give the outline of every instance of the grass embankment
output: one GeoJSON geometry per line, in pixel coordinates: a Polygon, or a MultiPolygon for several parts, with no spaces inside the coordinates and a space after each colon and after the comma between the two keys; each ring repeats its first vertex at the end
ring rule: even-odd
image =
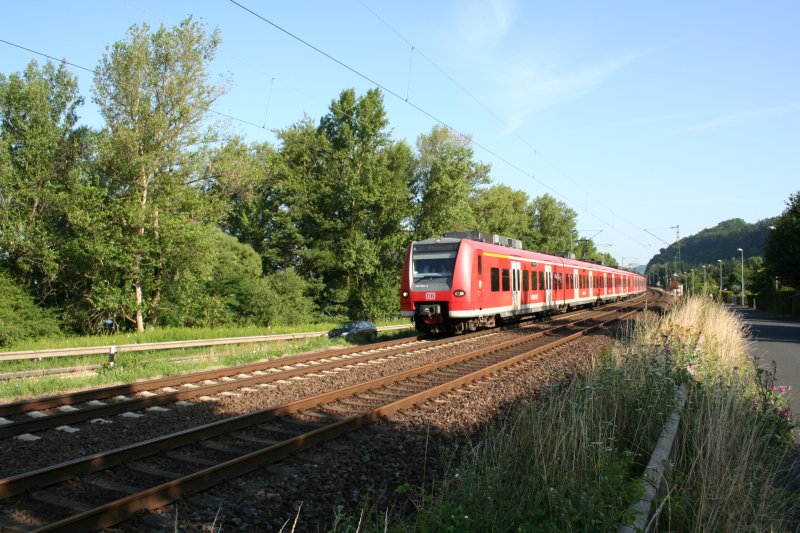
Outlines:
{"type": "MultiPolygon", "coordinates": [[[[324,337],[284,341],[272,341],[254,344],[230,345],[181,349],[117,353],[113,368],[108,365],[108,354],[0,362],[0,372],[17,372],[69,367],[86,367],[86,371],[77,373],[50,375],[0,381],[0,400],[53,394],[64,391],[129,383],[144,379],[181,374],[222,366],[234,366],[282,356],[344,344],[341,340],[331,341],[324,337]],[[90,368],[102,364],[98,370],[90,368]]],[[[51,339],[24,346],[15,346],[14,350],[84,347],[202,339],[208,339],[322,331],[332,328],[336,324],[315,324],[303,326],[276,328],[167,329],[135,334],[51,339]]],[[[386,340],[395,335],[406,335],[414,330],[382,333],[378,340],[386,340]]],[[[380,325],[407,324],[406,320],[380,325]]]]}
{"type": "MultiPolygon", "coordinates": [[[[235,327],[201,328],[177,328],[173,327],[149,329],[143,333],[122,332],[106,335],[74,336],[39,338],[3,347],[0,352],[51,349],[76,348],[130,344],[225,338],[313,332],[325,332],[336,326],[339,322],[321,323],[286,326],[264,327],[251,326],[235,327]]],[[[408,324],[408,319],[399,319],[391,321],[380,322],[378,326],[408,324]]]]}
{"type": "Polygon", "coordinates": [[[620,525],[633,522],[627,508],[643,493],[640,477],[674,403],[677,385],[685,383],[689,390],[674,469],[667,483],[668,495],[658,503],[658,531],[793,531],[792,514],[797,507],[797,496],[781,487],[782,459],[792,443],[785,390],[774,386],[769,372],[756,369],[748,359],[746,333],[740,321],[721,306],[701,299],[684,300],[666,317],[649,316],[638,320],[612,351],[598,355],[591,371],[584,377],[548,390],[538,401],[492,429],[464,455],[446,459],[456,466],[443,481],[421,489],[411,498],[418,512],[410,518],[367,507],[360,517],[338,517],[333,528],[338,531],[616,531],[620,525]]]}

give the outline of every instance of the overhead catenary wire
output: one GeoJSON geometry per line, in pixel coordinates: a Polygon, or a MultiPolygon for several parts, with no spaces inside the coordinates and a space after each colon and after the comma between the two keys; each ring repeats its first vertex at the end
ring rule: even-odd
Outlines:
{"type": "MultiPolygon", "coordinates": [[[[0,43],[3,43],[49,59],[53,61],[71,66],[96,75],[98,70],[90,68],[68,61],[65,59],[59,59],[51,55],[23,46],[6,40],[0,39],[0,43]]],[[[257,128],[266,130],[267,128],[245,119],[211,109],[207,110],[217,115],[252,126],[257,128]]]]}
{"type": "MultiPolygon", "coordinates": [[[[536,148],[523,137],[501,117],[474,95],[434,61],[411,42],[399,31],[390,24],[366,3],[362,0],[357,0],[362,6],[384,25],[430,64],[441,74],[484,110],[508,131],[534,152],[534,162],[531,174],[536,176],[536,156],[538,155],[557,171],[586,193],[588,197],[595,198],[592,194],[579,184],[565,171],[548,158],[541,154],[537,154],[536,148]]],[[[645,247],[643,243],[639,242],[623,232],[612,223],[610,227],[627,237],[641,246],[645,247]]],[[[587,205],[584,211],[601,220],[594,214],[590,212],[587,205]]],[[[561,197],[567,199],[562,193],[561,197]]],[[[634,224],[629,223],[632,227],[634,224]]]]}
{"type": "MultiPolygon", "coordinates": [[[[264,18],[238,2],[230,0],[234,4],[338,64],[383,90],[387,94],[405,102],[413,108],[450,130],[470,140],[471,144],[491,155],[514,170],[538,183],[543,187],[574,206],[578,205],[575,201],[540,179],[536,175],[536,163],[537,157],[548,162],[566,176],[568,175],[548,159],[531,147],[534,152],[534,164],[533,171],[529,172],[477,141],[471,136],[459,131],[440,119],[434,114],[420,107],[410,100],[410,89],[412,78],[413,54],[419,54],[424,58],[453,83],[471,97],[474,101],[502,123],[501,119],[422,52],[396,31],[392,28],[411,48],[411,58],[409,69],[408,85],[405,98],[376,81],[352,68],[315,46],[264,18]]],[[[219,116],[262,130],[270,131],[266,126],[275,78],[273,76],[263,124],[259,124],[233,115],[212,109],[207,110],[219,116]]],[[[21,45],[0,39],[3,43],[91,73],[97,73],[96,69],[88,68],[21,45]]],[[[597,214],[589,210],[588,207],[583,211],[637,244],[644,246],[638,241],[597,214]]],[[[528,146],[532,146],[515,131],[510,130],[528,146]]]]}
{"type": "MultiPolygon", "coordinates": [[[[405,103],[424,115],[448,129],[467,139],[474,145],[507,165],[511,168],[530,178],[574,206],[580,205],[551,186],[486,146],[478,142],[473,138],[450,125],[442,119],[408,99],[403,97],[395,91],[337,58],[294,33],[286,29],[246,6],[236,0],[229,0],[229,2],[295,40],[325,57],[397,99],[405,103]]],[[[644,245],[622,230],[598,215],[586,209],[585,212],[616,231],[636,244],[644,247],[644,245]]],[[[479,105],[484,105],[478,101],[479,105]]],[[[409,44],[407,40],[402,38],[409,44]]]]}

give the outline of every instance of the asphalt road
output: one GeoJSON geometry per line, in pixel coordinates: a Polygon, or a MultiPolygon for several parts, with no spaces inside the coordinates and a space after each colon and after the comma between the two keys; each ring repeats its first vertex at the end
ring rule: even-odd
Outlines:
{"type": "Polygon", "coordinates": [[[771,368],[773,360],[776,364],[776,385],[785,385],[790,387],[792,413],[795,422],[800,421],[800,320],[788,318],[784,316],[771,314],[738,306],[730,306],[731,310],[739,313],[751,329],[751,339],[753,343],[751,349],[751,357],[759,359],[759,366],[763,368],[771,368]]]}

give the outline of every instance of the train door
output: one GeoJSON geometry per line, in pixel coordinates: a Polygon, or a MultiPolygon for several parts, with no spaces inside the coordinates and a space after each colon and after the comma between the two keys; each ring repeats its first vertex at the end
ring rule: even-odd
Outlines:
{"type": "Polygon", "coordinates": [[[548,309],[552,307],[553,297],[553,278],[552,265],[544,265],[545,273],[545,304],[548,309]]]}
{"type": "Polygon", "coordinates": [[[512,279],[512,310],[518,310],[521,306],[521,263],[516,261],[511,261],[512,279]]]}
{"type": "Polygon", "coordinates": [[[590,269],[588,272],[588,283],[589,295],[590,297],[594,296],[594,290],[593,273],[590,269]]]}
{"type": "Polygon", "coordinates": [[[570,299],[576,299],[579,297],[580,283],[580,275],[578,269],[572,269],[572,292],[569,296],[570,299]]]}

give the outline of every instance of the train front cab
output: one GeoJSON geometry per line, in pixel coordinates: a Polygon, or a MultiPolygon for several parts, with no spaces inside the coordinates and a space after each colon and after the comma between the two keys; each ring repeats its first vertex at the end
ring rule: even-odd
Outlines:
{"type": "Polygon", "coordinates": [[[401,315],[414,319],[416,329],[420,331],[435,333],[450,329],[449,318],[452,298],[451,293],[457,298],[463,297],[466,292],[462,289],[453,291],[454,279],[465,279],[457,272],[457,268],[464,269],[463,265],[457,266],[458,253],[462,241],[458,239],[443,238],[411,243],[408,250],[401,282],[401,315]]]}

